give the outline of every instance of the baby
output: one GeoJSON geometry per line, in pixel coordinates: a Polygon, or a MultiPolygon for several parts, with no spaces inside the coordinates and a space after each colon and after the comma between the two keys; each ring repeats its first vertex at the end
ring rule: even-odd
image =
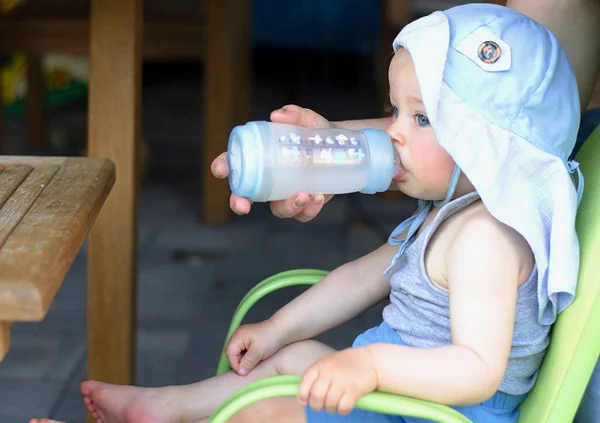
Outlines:
{"type": "Polygon", "coordinates": [[[302,374],[297,398],[272,399],[249,406],[231,419],[236,422],[422,422],[413,418],[380,414],[353,408],[359,398],[374,389],[448,404],[475,422],[496,423],[517,422],[520,406],[535,383],[549,340],[549,331],[557,316],[573,300],[578,272],[578,242],[573,224],[584,181],[575,163],[567,160],[575,142],[580,112],[576,81],[566,57],[554,35],[530,19],[508,8],[487,4],[469,4],[426,16],[405,27],[395,40],[389,75],[392,121],[387,131],[403,164],[394,181],[400,191],[420,200],[417,212],[396,228],[385,245],[365,256],[340,267],[263,322],[241,326],[225,349],[233,371],[192,385],[157,388],[122,387],[88,380],[81,385],[84,401],[99,423],[154,423],[206,421],[218,405],[235,390],[252,381],[280,374],[302,374]],[[338,352],[310,338],[345,322],[388,297],[382,323],[357,337],[352,347],[338,352]],[[579,172],[576,191],[572,173],[579,172]]]}

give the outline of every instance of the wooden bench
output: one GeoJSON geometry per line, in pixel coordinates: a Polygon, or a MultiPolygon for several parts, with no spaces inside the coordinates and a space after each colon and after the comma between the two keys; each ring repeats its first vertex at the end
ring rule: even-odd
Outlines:
{"type": "Polygon", "coordinates": [[[0,157],[0,362],[8,351],[10,344],[10,324],[14,321],[39,321],[44,318],[73,261],[105,201],[115,179],[115,168],[112,162],[102,159],[73,158],[13,157],[0,157]]]}

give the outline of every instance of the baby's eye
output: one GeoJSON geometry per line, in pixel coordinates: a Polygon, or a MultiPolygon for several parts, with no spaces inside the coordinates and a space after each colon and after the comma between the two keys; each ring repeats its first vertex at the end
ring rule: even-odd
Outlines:
{"type": "Polygon", "coordinates": [[[399,109],[397,107],[393,106],[392,107],[392,115],[396,118],[398,118],[399,114],[399,109]]]}
{"type": "Polygon", "coordinates": [[[419,127],[420,126],[424,127],[430,125],[429,119],[425,115],[421,114],[417,114],[415,117],[415,121],[419,127]]]}

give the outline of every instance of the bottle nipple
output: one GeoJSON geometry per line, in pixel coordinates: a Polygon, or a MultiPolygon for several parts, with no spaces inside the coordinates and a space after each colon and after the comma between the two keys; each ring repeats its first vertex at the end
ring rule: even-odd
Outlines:
{"type": "Polygon", "coordinates": [[[394,159],[393,163],[394,169],[393,174],[394,176],[401,172],[403,169],[404,171],[400,157],[396,148],[393,148],[394,155],[394,159]]]}

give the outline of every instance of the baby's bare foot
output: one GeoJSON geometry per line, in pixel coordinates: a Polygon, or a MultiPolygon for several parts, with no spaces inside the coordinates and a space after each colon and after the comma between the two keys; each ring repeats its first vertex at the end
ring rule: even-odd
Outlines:
{"type": "Polygon", "coordinates": [[[144,388],[129,386],[123,386],[107,384],[95,381],[86,381],[81,384],[81,391],[86,405],[98,423],[174,423],[182,421],[180,407],[177,403],[177,395],[168,388],[144,388]]]}

